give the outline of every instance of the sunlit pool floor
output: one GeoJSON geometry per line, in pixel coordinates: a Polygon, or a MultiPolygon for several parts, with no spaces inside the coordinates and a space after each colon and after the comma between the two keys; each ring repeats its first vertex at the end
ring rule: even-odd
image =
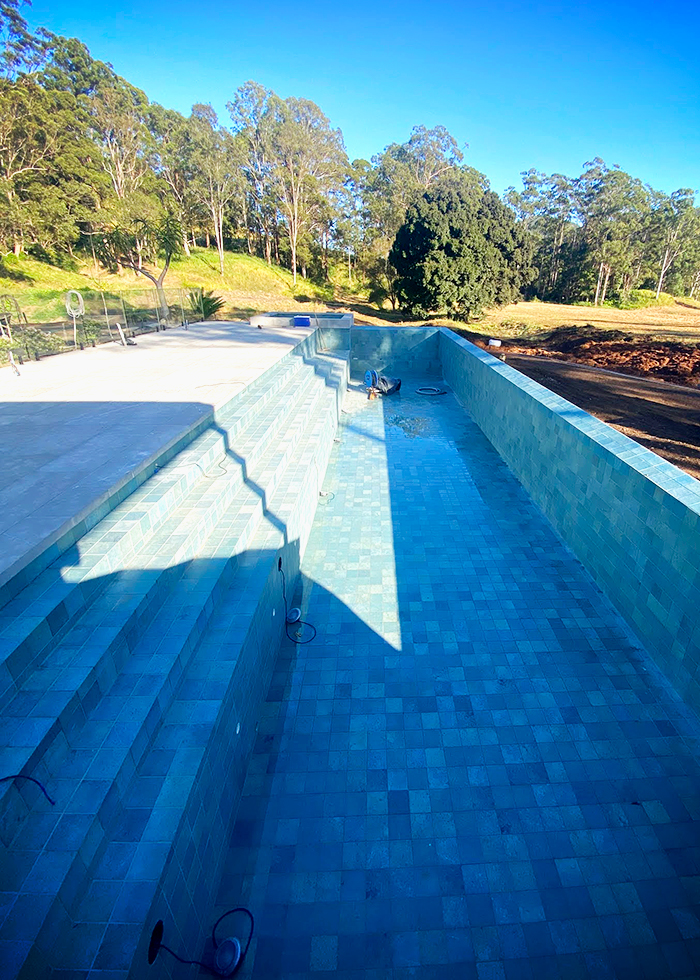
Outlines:
{"type": "Polygon", "coordinates": [[[623,624],[451,394],[432,398],[415,395],[415,383],[405,382],[401,395],[373,402],[351,391],[324,487],[336,495],[321,500],[303,565],[304,586],[297,598],[319,635],[307,646],[284,644],[271,685],[219,894],[220,909],[245,903],[256,916],[256,936],[243,972],[260,979],[309,977],[516,980],[695,977],[700,976],[700,781],[698,727],[629,636],[623,624]]]}

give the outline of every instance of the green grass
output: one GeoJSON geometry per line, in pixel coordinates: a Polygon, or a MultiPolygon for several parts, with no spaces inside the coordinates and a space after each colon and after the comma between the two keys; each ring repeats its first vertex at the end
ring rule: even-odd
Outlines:
{"type": "MultiPolygon", "coordinates": [[[[216,249],[195,249],[190,256],[181,256],[174,259],[165,281],[166,293],[182,289],[187,304],[187,292],[196,286],[211,291],[227,300],[222,316],[247,316],[252,313],[269,310],[300,309],[323,305],[334,298],[333,285],[319,285],[298,276],[296,287],[290,272],[275,265],[269,266],[264,260],[244,254],[226,252],[224,256],[224,276],[220,275],[216,249]]],[[[18,257],[11,255],[0,260],[0,292],[12,295],[31,322],[48,322],[66,318],[64,299],[67,290],[76,289],[81,291],[100,290],[138,294],[153,287],[149,281],[130,272],[119,275],[107,273],[95,275],[92,260],[76,260],[73,268],[62,268],[22,255],[18,257]]]]}

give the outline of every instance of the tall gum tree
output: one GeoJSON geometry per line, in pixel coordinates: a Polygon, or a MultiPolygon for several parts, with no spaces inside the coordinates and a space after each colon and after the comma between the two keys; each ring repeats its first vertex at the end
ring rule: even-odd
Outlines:
{"type": "Polygon", "coordinates": [[[267,263],[271,265],[276,230],[278,207],[274,192],[274,169],[272,135],[275,125],[279,120],[279,99],[272,91],[253,81],[248,81],[238,89],[233,100],[226,104],[232,123],[232,131],[238,138],[244,150],[242,166],[247,182],[247,193],[243,197],[246,219],[247,245],[249,253],[252,254],[251,228],[256,232],[267,263]]]}
{"type": "Polygon", "coordinates": [[[193,159],[197,174],[196,183],[200,198],[210,214],[218,251],[220,274],[224,276],[224,223],[227,210],[234,200],[243,193],[243,177],[242,168],[243,156],[241,143],[224,127],[219,126],[218,117],[210,105],[197,104],[192,108],[191,127],[194,148],[193,159]]]}
{"type": "Polygon", "coordinates": [[[272,133],[271,144],[274,162],[275,182],[289,240],[293,281],[297,281],[297,252],[304,233],[313,224],[317,202],[340,189],[349,165],[340,130],[331,127],[328,119],[314,103],[303,99],[290,98],[284,101],[278,100],[275,108],[276,120],[272,133]]]}

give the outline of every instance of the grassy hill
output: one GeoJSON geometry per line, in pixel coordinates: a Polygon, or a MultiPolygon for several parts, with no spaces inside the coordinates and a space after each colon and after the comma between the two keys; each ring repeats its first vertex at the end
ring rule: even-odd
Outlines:
{"type": "MultiPolygon", "coordinates": [[[[226,252],[224,260],[224,276],[220,277],[217,250],[201,248],[174,260],[165,282],[169,302],[177,303],[180,288],[187,304],[187,290],[197,287],[212,290],[227,301],[222,316],[246,320],[252,313],[270,310],[320,310],[330,304],[355,314],[359,323],[402,323],[402,314],[374,308],[360,295],[346,293],[347,282],[339,274],[337,283],[319,286],[299,277],[295,287],[290,271],[246,254],[226,252]]],[[[660,303],[653,302],[653,294],[642,296],[645,308],[623,309],[530,302],[520,302],[498,310],[491,310],[478,322],[467,325],[440,318],[431,318],[425,322],[465,328],[474,335],[495,336],[505,339],[534,338],[560,327],[620,329],[632,334],[663,336],[667,339],[697,339],[700,335],[700,302],[689,300],[677,301],[663,293],[660,303]]],[[[64,294],[69,289],[79,289],[86,295],[92,290],[130,293],[132,298],[152,288],[148,280],[129,272],[122,276],[96,271],[91,260],[76,260],[72,267],[57,267],[24,255],[17,257],[10,255],[0,260],[0,293],[13,295],[30,321],[39,323],[65,319],[64,294]]],[[[92,301],[97,311],[101,311],[101,299],[98,294],[92,301]]]]}
{"type": "MultiPolygon", "coordinates": [[[[165,282],[166,292],[202,287],[227,299],[226,316],[248,316],[251,312],[287,309],[307,309],[322,305],[334,297],[332,287],[320,287],[299,277],[295,288],[291,273],[277,266],[268,266],[264,260],[244,254],[224,253],[224,277],[219,274],[218,255],[214,249],[195,249],[189,257],[184,255],[174,260],[165,282]]],[[[93,263],[76,260],[72,267],[57,267],[24,255],[17,257],[11,255],[0,260],[0,292],[12,295],[31,322],[45,322],[65,318],[64,295],[69,288],[84,291],[132,292],[152,288],[149,281],[130,272],[118,275],[95,271],[93,263]]]]}

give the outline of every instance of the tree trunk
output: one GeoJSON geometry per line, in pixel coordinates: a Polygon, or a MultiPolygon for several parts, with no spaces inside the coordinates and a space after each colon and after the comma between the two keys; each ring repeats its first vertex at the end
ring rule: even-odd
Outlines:
{"type": "Polygon", "coordinates": [[[244,193],[243,198],[243,218],[246,231],[247,248],[248,254],[252,256],[253,252],[251,234],[248,218],[247,196],[244,193]]]}
{"type": "Polygon", "coordinates": [[[265,236],[265,256],[268,266],[271,266],[272,262],[271,258],[272,254],[272,242],[271,237],[268,231],[266,229],[265,236]]]}
{"type": "Polygon", "coordinates": [[[700,270],[698,270],[695,275],[691,287],[689,295],[690,299],[694,298],[695,294],[700,287],[700,270]]]}
{"type": "Polygon", "coordinates": [[[15,239],[13,251],[15,256],[19,256],[21,253],[21,243],[19,239],[15,239]]]}
{"type": "Polygon", "coordinates": [[[610,266],[606,265],[605,268],[605,275],[600,302],[602,306],[604,303],[608,285],[611,272],[610,266]]]}
{"type": "Polygon", "coordinates": [[[289,236],[290,240],[291,257],[291,261],[294,285],[296,285],[297,279],[297,269],[296,240],[296,236],[292,232],[291,227],[289,236]]]}
{"type": "Polygon", "coordinates": [[[190,250],[188,238],[187,234],[183,230],[183,249],[187,257],[189,257],[191,253],[190,250]]]}
{"type": "Polygon", "coordinates": [[[596,307],[598,304],[603,274],[604,263],[600,262],[599,271],[596,290],[594,304],[596,307]]]}
{"type": "Polygon", "coordinates": [[[658,301],[661,291],[665,275],[670,265],[669,258],[669,250],[667,247],[663,258],[656,293],[656,298],[658,301]]]}
{"type": "Polygon", "coordinates": [[[210,235],[208,230],[206,231],[205,232],[205,236],[206,248],[209,249],[210,247],[210,235]]]}

